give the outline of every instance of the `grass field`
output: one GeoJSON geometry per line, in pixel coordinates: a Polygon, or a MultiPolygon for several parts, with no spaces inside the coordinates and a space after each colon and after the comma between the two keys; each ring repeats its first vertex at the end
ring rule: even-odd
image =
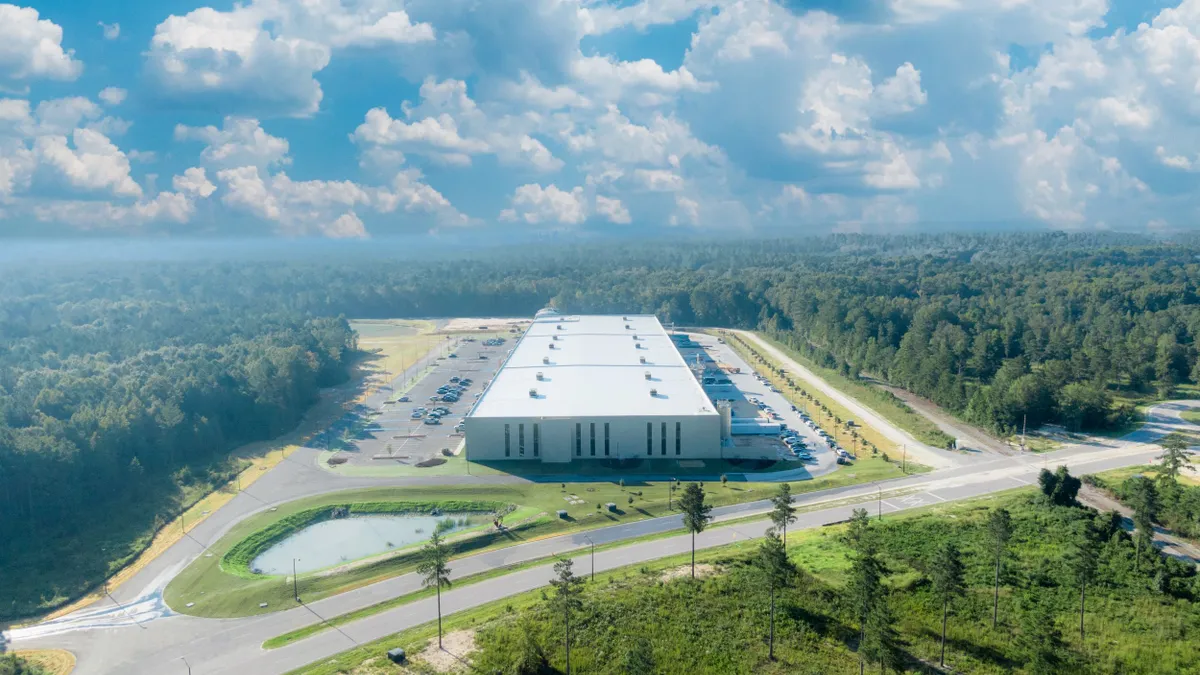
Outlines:
{"type": "MultiPolygon", "coordinates": [[[[1200,657],[1200,608],[1193,597],[1167,595],[1151,588],[1152,570],[1133,573],[1131,541],[1110,544],[1101,557],[1100,569],[1109,581],[1092,585],[1086,604],[1087,642],[1079,642],[1078,595],[1063,564],[1070,554],[1069,536],[1078,521],[1092,517],[1087,510],[1046,505],[1027,487],[963,503],[937,505],[872,523],[887,572],[885,579],[907,672],[936,672],[941,611],[922,569],[938,542],[953,538],[964,551],[966,594],[953,602],[948,628],[947,673],[1030,673],[1023,635],[1029,628],[1023,595],[1048,606],[1054,652],[1061,664],[1052,672],[1156,674],[1191,672],[1200,657]],[[984,539],[986,516],[998,505],[1012,512],[1014,529],[1001,587],[999,628],[991,628],[993,566],[984,539]]],[[[579,673],[624,673],[624,652],[638,637],[649,637],[655,673],[856,673],[857,626],[844,596],[851,553],[838,526],[789,534],[788,552],[804,573],[797,584],[781,593],[776,620],[776,659],[768,660],[765,642],[768,617],[765,591],[752,565],[758,543],[747,541],[697,553],[697,563],[711,566],[716,573],[694,582],[686,578],[664,581],[664,572],[685,564],[684,555],[602,573],[584,585],[583,605],[573,618],[572,669],[579,673]]],[[[540,589],[445,617],[446,632],[472,629],[477,650],[468,656],[476,670],[491,672],[511,664],[524,634],[530,634],[547,656],[552,673],[565,667],[560,615],[546,610],[547,589],[540,589]]],[[[406,671],[387,662],[381,655],[397,645],[418,656],[436,634],[436,625],[430,622],[293,671],[291,675],[381,675],[406,671]]]]}
{"type": "Polygon", "coordinates": [[[877,413],[898,427],[908,432],[920,441],[935,447],[944,447],[952,439],[938,428],[934,423],[913,410],[905,403],[890,393],[864,382],[853,380],[834,370],[820,366],[771,336],[761,333],[755,333],[760,337],[840,391],[877,413]]]}
{"type": "Polygon", "coordinates": [[[1193,408],[1182,412],[1181,415],[1182,419],[1192,424],[1200,425],[1200,409],[1193,408]]]}
{"type": "MultiPolygon", "coordinates": [[[[170,582],[164,595],[167,602],[175,611],[207,617],[249,616],[293,607],[292,591],[284,576],[241,577],[222,569],[221,562],[226,553],[240,541],[286,517],[313,507],[363,501],[430,501],[463,500],[488,501],[518,505],[520,510],[506,518],[512,529],[507,535],[490,532],[461,542],[458,556],[512,545],[533,539],[675,513],[668,506],[668,483],[631,483],[624,488],[615,482],[568,483],[565,489],[558,482],[504,486],[442,486],[360,489],[298,500],[244,520],[208,549],[211,557],[201,556],[170,582]],[[585,501],[585,505],[570,506],[565,497],[572,494],[585,501]],[[555,517],[557,509],[566,509],[572,520],[566,521],[555,517]],[[616,503],[619,513],[608,513],[604,504],[616,503]]],[[[411,571],[417,562],[411,552],[402,552],[337,575],[301,574],[298,581],[305,599],[315,600],[411,571]]],[[[821,478],[790,483],[795,494],[903,476],[898,465],[871,457],[821,478]]],[[[777,488],[775,483],[730,483],[725,487],[714,481],[706,486],[712,504],[720,505],[765,499],[777,488]]],[[[915,465],[909,471],[926,469],[915,465]]]]}
{"type": "Polygon", "coordinates": [[[18,650],[12,653],[18,658],[22,659],[35,667],[40,668],[45,675],[68,675],[75,669],[76,659],[74,655],[68,651],[56,649],[49,650],[18,650]]]}

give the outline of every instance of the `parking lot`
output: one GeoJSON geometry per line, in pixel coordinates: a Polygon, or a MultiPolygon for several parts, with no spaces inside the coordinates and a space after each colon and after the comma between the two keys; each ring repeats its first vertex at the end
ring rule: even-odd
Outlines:
{"type": "Polygon", "coordinates": [[[455,430],[495,372],[513,343],[511,337],[501,346],[490,346],[484,343],[493,336],[489,333],[476,336],[468,335],[458,336],[449,343],[444,355],[437,358],[432,369],[405,391],[397,391],[375,410],[366,411],[367,423],[344,448],[338,456],[340,461],[359,466],[416,465],[441,456],[444,449],[455,452],[463,442],[463,435],[455,430]],[[472,380],[455,402],[444,402],[437,389],[450,383],[452,378],[472,380]],[[436,424],[427,424],[425,420],[436,406],[449,409],[436,424]],[[426,409],[418,419],[413,412],[419,408],[426,409]]]}
{"type": "Polygon", "coordinates": [[[699,354],[702,365],[715,369],[722,364],[741,371],[736,373],[726,372],[731,384],[705,387],[711,398],[731,400],[734,420],[761,417],[760,409],[751,399],[763,402],[780,418],[772,421],[798,433],[813,458],[802,461],[788,451],[777,435],[733,435],[734,447],[727,449],[727,456],[751,458],[768,458],[801,462],[813,476],[837,469],[837,458],[829,444],[804,422],[799,411],[792,411],[792,405],[782,394],[756,378],[753,370],[730,346],[718,342],[718,338],[703,334],[690,334],[698,348],[680,348],[681,353],[690,365],[699,354]]]}

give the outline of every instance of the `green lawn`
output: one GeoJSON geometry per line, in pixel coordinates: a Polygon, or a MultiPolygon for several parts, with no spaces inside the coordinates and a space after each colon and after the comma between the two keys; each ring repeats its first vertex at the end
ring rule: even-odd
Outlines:
{"type": "MultiPolygon", "coordinates": [[[[506,535],[490,531],[458,542],[457,556],[509,546],[533,539],[674,513],[668,507],[668,483],[634,483],[623,488],[611,481],[567,484],[549,483],[494,486],[441,486],[361,489],[306,498],[279,506],[276,511],[260,513],[240,523],[208,549],[211,557],[201,556],[169,583],[164,598],[174,611],[206,617],[250,616],[294,607],[293,592],[286,576],[238,576],[235,571],[222,569],[221,560],[232,546],[280,520],[309,508],[354,502],[419,501],[487,501],[518,505],[518,512],[505,518],[512,528],[506,535]],[[566,509],[571,520],[561,520],[554,515],[558,509],[566,509]],[[565,496],[574,495],[586,503],[570,506],[565,496]],[[609,513],[604,505],[610,502],[617,504],[618,513],[609,513]]],[[[416,566],[415,547],[338,574],[302,573],[298,581],[304,599],[315,600],[411,571],[416,566]]],[[[790,483],[795,494],[903,476],[897,464],[870,457],[817,479],[790,483]]],[[[777,488],[775,483],[729,483],[726,487],[715,481],[706,484],[710,500],[715,506],[765,499],[777,488]]],[[[917,465],[909,465],[909,473],[927,469],[917,465]]]]}
{"type": "Polygon", "coordinates": [[[1193,424],[1200,425],[1200,409],[1192,408],[1181,413],[1181,417],[1186,421],[1193,424]]]}
{"type": "MultiPolygon", "coordinates": [[[[1133,543],[1119,534],[1097,556],[1099,582],[1090,587],[1086,605],[1086,643],[1079,638],[1079,595],[1069,571],[1072,532],[1092,513],[1083,509],[1047,506],[1029,487],[957,504],[940,504],[919,511],[888,517],[871,525],[887,572],[885,579],[907,672],[928,672],[938,658],[942,610],[923,572],[934,549],[944,541],[955,541],[964,554],[966,593],[952,602],[948,627],[947,668],[959,673],[1031,673],[1021,637],[1029,628],[1023,596],[1036,597],[1048,607],[1057,643],[1052,650],[1061,663],[1053,672],[1146,674],[1191,672],[1200,660],[1200,585],[1187,571],[1150,557],[1135,571],[1133,543]],[[991,628],[993,561],[986,548],[986,518],[996,505],[1011,511],[1014,528],[1002,580],[998,629],[991,628]],[[1162,592],[1149,583],[1165,574],[1169,591],[1162,592]]],[[[843,527],[832,527],[789,534],[788,551],[803,573],[798,583],[780,593],[776,623],[776,661],[768,660],[765,639],[768,621],[766,592],[753,565],[757,542],[746,541],[697,553],[697,563],[712,566],[716,573],[694,582],[685,578],[664,582],[662,572],[686,564],[686,554],[604,573],[584,585],[583,605],[572,620],[572,669],[580,673],[624,673],[624,651],[640,637],[649,637],[655,673],[855,673],[858,628],[844,594],[851,552],[841,536],[843,527]]],[[[547,589],[539,589],[446,617],[446,631],[473,629],[476,649],[469,657],[480,672],[509,671],[524,635],[531,635],[547,656],[552,673],[565,669],[561,615],[546,608],[547,589]]],[[[378,674],[405,672],[382,658],[386,650],[399,645],[412,654],[422,651],[437,634],[432,623],[383,638],[294,671],[291,675],[378,674]]]]}

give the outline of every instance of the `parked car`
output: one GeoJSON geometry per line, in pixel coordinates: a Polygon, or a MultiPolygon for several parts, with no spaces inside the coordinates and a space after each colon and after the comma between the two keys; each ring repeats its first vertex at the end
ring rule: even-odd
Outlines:
{"type": "Polygon", "coordinates": [[[430,416],[424,420],[424,424],[429,425],[440,425],[440,418],[430,416]]]}

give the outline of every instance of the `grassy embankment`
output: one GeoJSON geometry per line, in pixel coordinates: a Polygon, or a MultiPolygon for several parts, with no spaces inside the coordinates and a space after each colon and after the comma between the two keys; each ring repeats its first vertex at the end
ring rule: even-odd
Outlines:
{"type": "MultiPolygon", "coordinates": [[[[1047,506],[1026,488],[957,504],[941,504],[872,523],[888,573],[885,578],[909,672],[929,672],[928,663],[937,663],[941,613],[923,570],[937,544],[950,538],[960,545],[966,566],[966,595],[953,602],[948,631],[947,666],[957,673],[1030,672],[1022,638],[1029,629],[1022,596],[1035,596],[1047,604],[1060,644],[1054,651],[1062,661],[1060,672],[1097,673],[1187,673],[1200,659],[1200,607],[1189,594],[1171,596],[1154,588],[1152,570],[1134,571],[1128,539],[1112,545],[1099,558],[1101,581],[1089,589],[1085,615],[1086,641],[1079,642],[1078,590],[1069,577],[1070,536],[1079,522],[1092,516],[1084,509],[1047,506]],[[991,628],[993,561],[986,548],[986,517],[996,505],[1009,508],[1015,525],[1001,586],[999,627],[991,628]]],[[[657,673],[835,673],[856,671],[857,627],[844,594],[852,554],[840,536],[841,526],[789,533],[789,554],[804,572],[798,584],[780,594],[776,622],[776,661],[767,660],[765,638],[767,626],[766,592],[751,566],[757,543],[743,542],[697,553],[697,562],[714,566],[716,573],[695,583],[685,578],[664,582],[662,572],[686,563],[685,555],[603,573],[585,585],[584,605],[573,621],[572,669],[581,673],[624,673],[624,650],[639,637],[649,637],[657,673]]],[[[478,650],[470,659],[477,668],[489,670],[511,663],[525,630],[534,635],[556,672],[565,666],[559,615],[546,611],[545,588],[451,615],[445,620],[447,631],[473,629],[478,650]]],[[[430,622],[293,671],[292,675],[377,674],[404,672],[384,660],[384,651],[400,645],[413,654],[424,648],[437,633],[430,622]]]]}
{"type": "MultiPolygon", "coordinates": [[[[413,360],[438,343],[425,336],[434,326],[429,322],[392,322],[403,336],[380,340],[360,339],[360,349],[365,352],[353,367],[351,378],[345,384],[326,390],[294,430],[273,440],[247,444],[230,453],[232,468],[215,471],[191,471],[186,481],[180,481],[152,502],[169,505],[159,511],[168,515],[164,518],[146,511],[143,500],[129,502],[129,513],[80,527],[79,531],[63,535],[71,541],[54,549],[86,552],[86,559],[43,570],[44,579],[11,578],[27,588],[46,588],[38,607],[51,612],[37,617],[37,621],[67,614],[103,598],[104,579],[110,592],[132,577],[211,514],[233,499],[240,488],[245,488],[284,459],[295,448],[343,416],[347,405],[361,400],[383,361],[395,363],[402,358],[413,360]],[[69,589],[89,586],[94,589],[72,600],[69,589]]],[[[0,606],[0,616],[29,614],[24,608],[0,606]]],[[[0,574],[0,597],[16,597],[4,592],[4,576],[0,574]]]]}
{"type": "MultiPolygon", "coordinates": [[[[869,408],[899,428],[913,435],[917,440],[935,447],[943,448],[953,439],[939,429],[935,424],[918,413],[894,395],[865,382],[849,378],[835,370],[821,366],[774,338],[762,333],[755,334],[841,392],[869,408]]],[[[802,387],[808,392],[817,395],[810,387],[802,387]]],[[[769,358],[765,353],[760,355],[769,358]]],[[[828,406],[830,401],[824,401],[828,406]]],[[[781,365],[773,361],[776,366],[781,365]]]]}
{"type": "MultiPolygon", "coordinates": [[[[456,555],[464,555],[509,546],[534,539],[676,513],[668,507],[669,482],[631,482],[623,488],[616,482],[592,482],[571,484],[546,483],[493,486],[427,486],[396,488],[372,488],[327,494],[291,502],[244,520],[209,548],[210,557],[200,556],[167,586],[165,600],[176,611],[208,617],[248,616],[286,609],[295,604],[286,577],[253,575],[249,579],[222,568],[221,560],[236,544],[293,515],[312,508],[353,502],[473,500],[517,505],[519,510],[506,518],[512,529],[505,535],[491,532],[461,540],[456,555]],[[572,494],[586,502],[572,507],[565,498],[572,494]],[[566,509],[572,520],[561,520],[554,515],[558,509],[566,509]],[[604,505],[610,502],[617,504],[618,513],[608,513],[604,505]]],[[[301,574],[299,582],[306,600],[316,600],[414,570],[416,562],[412,551],[401,551],[394,556],[376,560],[335,575],[301,574]]],[[[790,483],[794,494],[902,477],[897,464],[869,457],[824,477],[790,483]]],[[[715,506],[765,499],[777,488],[775,483],[729,483],[726,487],[710,483],[709,498],[715,506]]]]}
{"type": "MultiPolygon", "coordinates": [[[[47,649],[45,650],[18,650],[6,656],[25,662],[24,667],[33,669],[30,675],[68,675],[75,669],[76,659],[74,655],[68,651],[56,649],[47,649]]],[[[25,673],[31,671],[25,670],[5,670],[4,656],[0,656],[0,673],[16,672],[25,673]]]]}
{"type": "MultiPolygon", "coordinates": [[[[267,640],[262,644],[265,649],[279,648],[311,636],[433,595],[434,591],[429,588],[396,597],[296,629],[267,640]]],[[[532,559],[459,578],[454,581],[454,588],[460,588],[532,567],[545,564],[558,558],[592,550],[596,553],[637,544],[681,535],[687,531],[680,528],[596,546],[592,549],[583,545],[571,553],[532,559]]],[[[860,503],[861,496],[817,502],[796,507],[796,514],[860,503]]],[[[766,522],[762,513],[715,521],[708,527],[711,529],[754,522],[766,522]]],[[[891,499],[901,497],[918,488],[903,488],[883,492],[880,498],[891,499]]],[[[724,488],[709,488],[719,490],[724,488]]]]}

